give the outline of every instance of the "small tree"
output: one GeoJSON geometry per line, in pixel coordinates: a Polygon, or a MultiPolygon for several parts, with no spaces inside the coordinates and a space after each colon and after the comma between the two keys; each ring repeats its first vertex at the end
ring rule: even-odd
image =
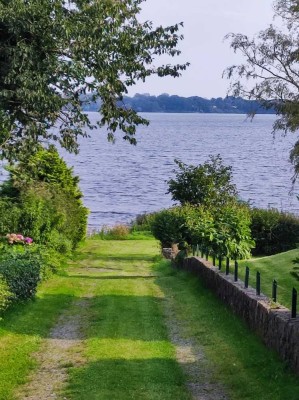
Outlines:
{"type": "Polygon", "coordinates": [[[191,165],[187,165],[178,160],[174,160],[179,169],[173,171],[176,175],[174,179],[171,179],[167,182],[169,186],[168,193],[171,193],[173,200],[178,201],[183,205],[187,203],[195,205],[204,205],[208,207],[217,206],[215,207],[221,206],[236,198],[237,192],[235,185],[232,182],[232,167],[224,165],[219,154],[216,156],[209,155],[209,160],[204,163],[197,166],[191,165]]]}

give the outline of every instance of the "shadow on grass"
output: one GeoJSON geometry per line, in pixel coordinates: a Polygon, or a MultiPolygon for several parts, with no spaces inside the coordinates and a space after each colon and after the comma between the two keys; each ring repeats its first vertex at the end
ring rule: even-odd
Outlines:
{"type": "Polygon", "coordinates": [[[56,294],[54,295],[46,295],[41,298],[38,298],[14,305],[6,311],[0,324],[0,340],[3,333],[11,332],[21,334],[45,337],[49,337],[49,331],[56,322],[58,317],[62,312],[70,307],[75,298],[75,296],[63,294],[56,294]]]}
{"type": "MultiPolygon", "coordinates": [[[[84,313],[87,313],[88,327],[86,330],[86,338],[113,339],[125,339],[147,341],[161,341],[168,337],[166,329],[162,323],[161,314],[161,303],[163,299],[145,295],[106,295],[91,297],[77,297],[62,295],[45,295],[44,297],[15,307],[6,314],[4,319],[1,323],[1,327],[4,332],[11,332],[24,335],[35,335],[45,338],[49,338],[51,329],[55,324],[60,313],[59,308],[63,311],[71,307],[73,302],[77,300],[85,300],[84,313]]],[[[80,302],[73,310],[75,314],[80,313],[80,302]]],[[[73,340],[78,339],[74,336],[73,340]]]]}
{"type": "Polygon", "coordinates": [[[138,359],[132,360],[116,359],[102,360],[90,363],[82,368],[74,369],[70,374],[70,380],[67,389],[65,393],[73,399],[104,400],[142,399],[155,400],[189,400],[190,398],[185,389],[183,375],[176,361],[172,359],[153,358],[151,359],[138,359]]]}
{"type": "Polygon", "coordinates": [[[112,275],[101,276],[91,275],[83,275],[80,274],[76,275],[68,275],[69,277],[73,279],[73,278],[78,279],[78,278],[83,279],[105,280],[121,280],[140,279],[152,279],[158,277],[155,275],[151,276],[135,275],[122,275],[118,276],[112,275]]]}
{"type": "Polygon", "coordinates": [[[107,261],[111,262],[116,261],[116,262],[125,261],[123,262],[129,261],[133,261],[131,262],[138,261],[153,262],[156,256],[151,255],[137,254],[112,254],[114,255],[108,254],[98,254],[94,252],[82,253],[75,255],[72,261],[74,262],[83,260],[88,261],[94,260],[101,261],[107,261]]]}
{"type": "Polygon", "coordinates": [[[230,308],[222,303],[212,291],[204,287],[200,279],[187,272],[176,270],[164,264],[163,270],[171,275],[157,278],[156,283],[168,298],[172,298],[176,312],[176,316],[180,322],[183,330],[189,336],[194,338],[202,349],[207,358],[212,361],[215,367],[215,377],[234,389],[234,398],[259,399],[268,400],[273,399],[277,400],[286,399],[299,400],[299,382],[296,376],[274,351],[267,348],[257,334],[251,331],[244,321],[233,313],[230,308]]]}

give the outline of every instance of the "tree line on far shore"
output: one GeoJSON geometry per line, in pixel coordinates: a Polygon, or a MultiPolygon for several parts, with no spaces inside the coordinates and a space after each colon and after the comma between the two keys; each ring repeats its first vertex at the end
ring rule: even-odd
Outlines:
{"type": "MultiPolygon", "coordinates": [[[[227,113],[250,114],[271,114],[275,113],[274,108],[270,107],[265,107],[259,102],[255,100],[248,100],[238,97],[229,96],[224,98],[217,98],[207,99],[199,96],[183,97],[176,95],[170,95],[166,93],[157,96],[153,96],[149,94],[140,94],[136,93],[133,97],[125,96],[120,104],[119,104],[138,112],[187,113],[227,113]]],[[[89,98],[87,98],[84,107],[84,111],[98,111],[100,107],[100,102],[91,102],[89,98]]]]}

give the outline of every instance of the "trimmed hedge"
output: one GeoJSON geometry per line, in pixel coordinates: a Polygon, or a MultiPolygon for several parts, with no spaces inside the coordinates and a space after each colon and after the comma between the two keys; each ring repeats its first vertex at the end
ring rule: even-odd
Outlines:
{"type": "Polygon", "coordinates": [[[13,296],[10,290],[9,291],[9,287],[6,282],[0,274],[0,314],[4,311],[5,311],[7,307],[8,307],[12,300],[13,296]]]}
{"type": "Polygon", "coordinates": [[[253,250],[253,255],[271,255],[297,248],[299,241],[299,218],[289,213],[280,212],[276,209],[263,209],[255,208],[251,210],[251,226],[252,236],[256,244],[253,250]]]}
{"type": "MultiPolygon", "coordinates": [[[[0,275],[7,286],[8,290],[12,295],[11,297],[13,301],[20,301],[29,299],[34,297],[36,292],[38,283],[41,281],[42,261],[38,255],[26,251],[21,253],[14,252],[10,252],[4,255],[0,262],[0,275]]],[[[5,286],[4,288],[4,295],[5,293],[5,286]]]]}

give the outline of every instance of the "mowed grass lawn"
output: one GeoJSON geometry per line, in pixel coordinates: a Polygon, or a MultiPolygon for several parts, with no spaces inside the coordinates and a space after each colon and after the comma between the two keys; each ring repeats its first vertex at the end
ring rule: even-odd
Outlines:
{"type": "Polygon", "coordinates": [[[0,400],[14,400],[14,389],[27,379],[29,371],[38,367],[30,355],[38,349],[63,310],[72,307],[72,301],[83,296],[89,303],[84,331],[86,337],[83,348],[85,363],[79,366],[68,366],[69,378],[61,398],[73,400],[125,400],[129,399],[168,400],[186,400],[192,398],[185,385],[187,379],[175,357],[175,347],[171,342],[167,328],[165,312],[165,301],[174,310],[183,338],[191,339],[200,346],[206,356],[213,380],[222,384],[230,400],[299,400],[299,381],[279,359],[277,355],[265,348],[261,341],[210,292],[204,288],[200,282],[189,274],[174,270],[168,262],[160,259],[158,243],[153,240],[107,241],[89,239],[78,251],[76,256],[67,269],[65,276],[56,276],[41,286],[37,299],[10,311],[1,322],[0,339],[0,374],[0,400]]]}
{"type": "Polygon", "coordinates": [[[289,308],[291,307],[292,291],[293,287],[299,292],[299,264],[297,263],[299,255],[299,251],[297,249],[271,256],[256,258],[246,261],[240,261],[240,279],[244,280],[245,274],[245,268],[247,265],[250,269],[250,286],[255,287],[256,283],[256,273],[258,270],[261,274],[261,291],[265,294],[270,297],[272,296],[272,284],[274,279],[278,282],[277,295],[277,302],[289,308]]]}

